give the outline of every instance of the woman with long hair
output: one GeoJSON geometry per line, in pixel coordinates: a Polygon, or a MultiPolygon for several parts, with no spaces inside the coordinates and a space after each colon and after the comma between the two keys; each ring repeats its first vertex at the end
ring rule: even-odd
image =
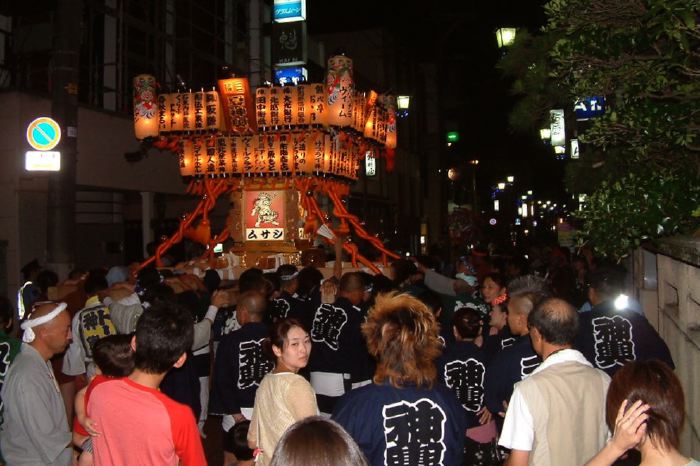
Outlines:
{"type": "Polygon", "coordinates": [[[296,319],[287,318],[274,323],[270,332],[270,338],[263,341],[263,351],[275,359],[275,367],[272,372],[265,376],[261,382],[256,394],[251,422],[248,433],[249,447],[256,449],[257,463],[265,466],[269,464],[278,441],[289,427],[296,422],[310,416],[318,415],[315,393],[308,381],[296,373],[307,365],[311,349],[311,341],[308,333],[296,319]]]}

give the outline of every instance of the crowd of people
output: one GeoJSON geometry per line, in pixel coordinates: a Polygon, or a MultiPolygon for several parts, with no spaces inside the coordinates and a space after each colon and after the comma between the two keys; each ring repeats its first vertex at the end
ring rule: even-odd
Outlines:
{"type": "Polygon", "coordinates": [[[679,451],[679,436],[685,419],[684,396],[668,347],[626,290],[624,268],[556,247],[543,254],[501,256],[473,249],[452,263],[428,256],[396,260],[386,268],[386,275],[357,270],[343,272],[339,245],[333,270],[286,264],[271,272],[249,267],[235,280],[223,280],[214,268],[198,276],[177,268],[116,267],[75,272],[68,280],[73,292],[61,300],[46,300],[58,278],[33,263],[24,269],[28,283],[20,290],[17,311],[6,298],[0,301],[0,375],[2,402],[0,440],[2,463],[10,466],[169,465],[197,466],[208,464],[203,446],[207,419],[221,430],[224,466],[237,465],[447,465],[641,465],[700,466],[679,451]]]}

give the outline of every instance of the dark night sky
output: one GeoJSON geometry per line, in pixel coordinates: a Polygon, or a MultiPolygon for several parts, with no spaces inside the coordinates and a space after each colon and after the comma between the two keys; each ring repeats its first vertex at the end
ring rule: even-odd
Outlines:
{"type": "MultiPolygon", "coordinates": [[[[522,190],[534,189],[537,198],[557,198],[564,194],[560,179],[563,173],[563,163],[554,159],[551,149],[544,147],[536,134],[515,134],[508,126],[508,113],[515,100],[509,93],[509,84],[495,68],[499,57],[494,30],[502,26],[524,27],[534,32],[544,24],[543,0],[497,1],[463,1],[401,2],[393,0],[356,0],[345,3],[325,0],[307,0],[307,20],[310,34],[358,30],[377,27],[387,28],[418,59],[429,61],[435,55],[440,38],[448,37],[442,49],[450,59],[450,66],[459,67],[463,70],[467,104],[461,118],[463,126],[470,128],[459,149],[466,159],[479,158],[482,162],[479,168],[479,183],[482,188],[492,185],[509,174],[515,174],[522,190]],[[339,20],[338,8],[344,12],[339,20]]],[[[488,195],[485,188],[481,196],[488,195]]]]}

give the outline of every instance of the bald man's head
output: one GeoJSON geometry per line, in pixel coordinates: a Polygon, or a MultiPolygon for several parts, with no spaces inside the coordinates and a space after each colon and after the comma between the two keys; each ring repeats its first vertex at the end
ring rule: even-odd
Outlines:
{"type": "Polygon", "coordinates": [[[263,321],[267,303],[265,296],[261,293],[257,291],[248,291],[239,296],[237,303],[237,307],[239,311],[247,312],[248,320],[252,322],[259,322],[263,321]]]}
{"type": "Polygon", "coordinates": [[[535,327],[546,342],[555,345],[573,345],[575,339],[578,331],[579,323],[579,317],[577,312],[574,307],[564,300],[557,298],[548,298],[541,302],[528,316],[528,324],[531,329],[535,327]]]}
{"type": "MultiPolygon", "coordinates": [[[[58,354],[66,350],[71,338],[71,320],[70,316],[66,310],[62,310],[49,321],[32,327],[31,328],[35,335],[35,339],[31,344],[38,347],[42,347],[50,355],[58,354]]],[[[27,321],[32,321],[48,315],[53,312],[61,304],[57,303],[46,303],[37,305],[27,321]]]]}

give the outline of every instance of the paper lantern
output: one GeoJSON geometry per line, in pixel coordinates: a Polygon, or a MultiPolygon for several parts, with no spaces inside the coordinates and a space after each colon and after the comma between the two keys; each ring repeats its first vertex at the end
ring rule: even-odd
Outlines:
{"type": "Polygon", "coordinates": [[[205,92],[195,92],[193,100],[194,104],[194,125],[193,127],[194,131],[204,131],[206,127],[205,92]]]}
{"type": "Polygon", "coordinates": [[[243,77],[224,79],[218,81],[218,87],[221,97],[225,123],[228,131],[236,133],[250,133],[256,131],[256,110],[248,79],[243,77]]]}
{"type": "Polygon", "coordinates": [[[269,100],[267,109],[269,126],[276,127],[282,124],[282,95],[281,88],[277,87],[271,87],[269,90],[269,100]]]}
{"type": "Polygon", "coordinates": [[[294,98],[296,94],[295,88],[289,86],[285,86],[281,88],[280,102],[281,110],[281,124],[285,126],[290,127],[293,123],[293,102],[296,103],[294,98]]]}
{"type": "Polygon", "coordinates": [[[294,157],[293,158],[293,171],[295,174],[312,173],[313,169],[313,165],[310,161],[307,150],[307,133],[298,133],[291,136],[292,140],[294,157]]]}
{"type": "Polygon", "coordinates": [[[137,75],[133,80],[133,84],[134,126],[136,138],[140,140],[151,137],[156,137],[159,135],[158,112],[158,99],[156,91],[156,81],[155,77],[145,74],[137,75]]]}
{"type": "Polygon", "coordinates": [[[343,127],[352,125],[353,118],[352,111],[354,95],[353,68],[353,63],[351,59],[342,55],[338,55],[328,59],[328,66],[326,82],[327,97],[328,124],[330,125],[343,127]]]}
{"type": "Polygon", "coordinates": [[[301,126],[309,124],[308,119],[309,112],[307,107],[310,107],[309,96],[310,98],[310,86],[306,85],[299,85],[295,87],[294,99],[295,99],[293,110],[293,124],[297,126],[301,126]]]}
{"type": "Polygon", "coordinates": [[[243,165],[243,153],[242,148],[241,137],[237,136],[227,138],[228,143],[230,148],[231,160],[231,174],[235,175],[239,175],[243,174],[244,170],[243,165]]]}
{"type": "Polygon", "coordinates": [[[279,174],[280,170],[279,140],[279,135],[275,134],[266,134],[264,137],[264,148],[263,155],[264,153],[265,166],[261,173],[275,174],[279,174]]]}
{"type": "Polygon", "coordinates": [[[195,119],[194,94],[195,93],[190,92],[186,93],[182,93],[182,130],[185,132],[193,131],[195,127],[194,123],[195,119]]]}
{"type": "Polygon", "coordinates": [[[223,136],[218,136],[216,139],[216,173],[219,175],[232,175],[234,172],[234,162],[231,147],[231,138],[223,136]]]}
{"type": "Polygon", "coordinates": [[[388,96],[385,100],[386,104],[386,115],[387,115],[385,147],[389,149],[395,149],[397,146],[397,139],[396,116],[396,99],[392,96],[388,96]]]}
{"type": "Polygon", "coordinates": [[[205,129],[209,131],[220,131],[223,127],[222,112],[218,92],[214,90],[205,92],[205,129]]]}
{"type": "Polygon", "coordinates": [[[182,93],[174,93],[169,95],[170,130],[172,132],[179,132],[183,131],[183,123],[182,119],[183,115],[182,93]]]}
{"type": "Polygon", "coordinates": [[[188,139],[183,138],[178,142],[179,148],[179,154],[178,152],[180,172],[181,176],[194,176],[195,172],[194,164],[193,145],[192,141],[188,139]]]}
{"type": "Polygon", "coordinates": [[[269,118],[268,109],[270,93],[269,91],[269,87],[260,87],[256,89],[255,105],[257,126],[262,129],[269,126],[269,118]]]}
{"type": "Polygon", "coordinates": [[[280,134],[278,138],[279,169],[282,174],[290,174],[293,170],[294,156],[292,138],[290,133],[286,133],[284,134],[280,134]]]}
{"type": "Polygon", "coordinates": [[[377,115],[375,129],[375,135],[374,139],[383,145],[386,141],[387,131],[388,113],[386,108],[381,105],[375,106],[377,115]]]}
{"type": "Polygon", "coordinates": [[[317,131],[310,134],[307,146],[311,152],[311,157],[312,165],[311,163],[312,173],[319,173],[323,171],[324,167],[325,145],[325,134],[317,131]]]}
{"type": "Polygon", "coordinates": [[[204,139],[204,147],[205,149],[203,162],[204,168],[204,173],[208,176],[213,176],[217,174],[218,167],[217,166],[217,160],[216,139],[212,137],[208,137],[204,139]]]}
{"type": "Polygon", "coordinates": [[[159,129],[162,132],[166,132],[170,131],[170,125],[169,102],[169,94],[159,94],[158,97],[159,129]]]}
{"type": "Polygon", "coordinates": [[[326,174],[332,173],[333,167],[334,155],[335,147],[334,142],[335,138],[333,138],[328,134],[323,134],[322,137],[324,141],[323,164],[321,171],[326,174]]]}
{"type": "Polygon", "coordinates": [[[204,138],[192,138],[192,153],[194,172],[194,176],[201,176],[205,174],[204,160],[206,152],[206,146],[204,138]]]}
{"type": "Polygon", "coordinates": [[[257,135],[253,139],[254,156],[253,163],[253,172],[256,174],[262,174],[266,173],[267,169],[267,161],[266,138],[264,134],[257,135]]]}
{"type": "Polygon", "coordinates": [[[240,137],[235,137],[235,147],[237,171],[242,174],[251,174],[254,170],[254,165],[256,148],[255,141],[257,140],[257,136],[244,136],[240,137]]]}
{"type": "Polygon", "coordinates": [[[353,119],[352,128],[361,133],[364,131],[365,123],[365,116],[366,98],[364,94],[360,93],[356,93],[354,98],[353,109],[353,119]]]}
{"type": "Polygon", "coordinates": [[[309,111],[308,124],[313,125],[327,125],[328,121],[328,115],[325,97],[325,87],[321,84],[315,84],[308,86],[311,88],[309,94],[309,111]]]}
{"type": "Polygon", "coordinates": [[[376,106],[374,106],[369,108],[369,112],[366,118],[366,122],[365,124],[363,133],[364,137],[369,138],[376,139],[377,114],[377,110],[376,106]]]}

